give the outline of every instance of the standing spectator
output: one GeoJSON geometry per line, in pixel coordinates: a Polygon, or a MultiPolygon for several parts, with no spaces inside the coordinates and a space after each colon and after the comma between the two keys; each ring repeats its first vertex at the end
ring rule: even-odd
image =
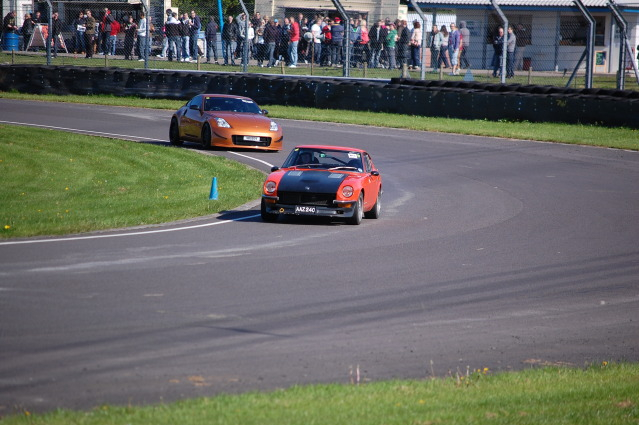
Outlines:
{"type": "Polygon", "coordinates": [[[371,59],[370,63],[370,67],[375,68],[381,67],[380,63],[381,55],[383,51],[384,44],[388,31],[383,24],[383,22],[380,18],[373,26],[369,31],[370,45],[371,59]]]}
{"type": "Polygon", "coordinates": [[[498,77],[497,73],[499,70],[499,75],[501,75],[501,66],[503,54],[504,35],[504,31],[503,27],[499,27],[493,41],[494,55],[492,60],[493,70],[492,77],[498,77]]]}
{"type": "Polygon", "coordinates": [[[295,19],[293,15],[290,18],[289,43],[289,47],[288,51],[290,63],[289,67],[293,68],[297,68],[298,56],[298,46],[300,38],[300,28],[299,23],[295,19]]]}
{"type": "Polygon", "coordinates": [[[421,65],[421,61],[420,59],[421,55],[422,33],[421,25],[419,21],[415,20],[413,24],[413,28],[411,32],[410,42],[411,58],[411,64],[413,69],[420,69],[421,65]]]}
{"type": "Polygon", "coordinates": [[[321,17],[318,17],[315,22],[311,27],[311,31],[313,38],[313,43],[311,48],[315,50],[312,51],[314,63],[321,64],[321,59],[322,49],[321,38],[322,34],[321,25],[322,21],[321,17]]]}
{"type": "Polygon", "coordinates": [[[507,71],[506,78],[513,78],[514,76],[515,51],[516,49],[516,36],[513,28],[510,24],[508,28],[507,47],[507,71]]]}
{"type": "Polygon", "coordinates": [[[236,43],[237,37],[237,26],[235,23],[232,15],[227,15],[227,22],[223,25],[222,36],[222,44],[224,63],[223,65],[228,65],[230,58],[231,65],[235,65],[234,56],[235,48],[234,44],[236,43]]]}
{"type": "Polygon", "coordinates": [[[166,22],[168,22],[172,16],[172,9],[167,9],[166,12],[166,18],[167,16],[165,23],[162,27],[162,34],[163,38],[162,49],[161,54],[157,57],[163,58],[167,57],[169,44],[168,37],[166,31],[166,22]]]}
{"type": "Polygon", "coordinates": [[[137,30],[138,50],[139,57],[138,61],[143,61],[148,60],[148,55],[149,51],[147,35],[147,29],[148,23],[145,14],[141,11],[139,21],[137,26],[137,30]]]}
{"type": "Polygon", "coordinates": [[[52,16],[52,26],[51,37],[54,49],[53,54],[53,58],[57,57],[57,53],[59,48],[62,41],[62,36],[61,38],[62,30],[62,22],[60,21],[58,12],[54,12],[52,16]]]}
{"type": "Polygon", "coordinates": [[[449,75],[459,75],[459,61],[460,39],[460,34],[458,30],[455,23],[450,23],[451,32],[449,38],[449,52],[451,60],[452,67],[452,71],[449,75]]]}
{"type": "Polygon", "coordinates": [[[3,18],[3,34],[2,38],[5,38],[6,34],[17,33],[18,27],[16,21],[16,11],[11,11],[3,18]]]}
{"type": "Polygon", "coordinates": [[[26,13],[24,17],[24,21],[21,30],[23,38],[22,39],[22,50],[26,51],[28,47],[34,30],[35,24],[30,14],[26,13]]]}
{"type": "Polygon", "coordinates": [[[80,11],[78,17],[73,21],[74,35],[75,33],[74,42],[74,49],[75,53],[82,53],[85,51],[86,47],[85,48],[84,34],[86,30],[86,19],[84,15],[83,11],[80,11]]]}
{"type": "Polygon", "coordinates": [[[309,41],[304,36],[309,30],[308,22],[308,18],[303,17],[303,14],[299,13],[298,17],[300,28],[300,42],[298,46],[298,60],[302,60],[306,63],[308,63],[309,41]]]}
{"type": "Polygon", "coordinates": [[[42,17],[41,18],[41,13],[40,11],[36,11],[35,14],[35,16],[33,16],[34,23],[36,24],[40,24],[45,23],[42,17]]]}
{"type": "Polygon", "coordinates": [[[407,27],[407,21],[403,19],[398,27],[398,38],[396,46],[397,52],[397,59],[399,67],[403,69],[403,65],[408,65],[409,53],[410,33],[407,27]]]}
{"type": "Polygon", "coordinates": [[[107,54],[111,50],[109,45],[111,29],[111,24],[114,20],[113,16],[108,8],[105,7],[100,29],[99,54],[107,54]]]}
{"type": "Polygon", "coordinates": [[[394,23],[390,23],[388,32],[387,37],[387,51],[389,66],[390,70],[396,69],[396,42],[398,37],[398,33],[394,23]]]}
{"type": "Polygon", "coordinates": [[[191,22],[188,13],[184,13],[179,24],[180,35],[181,39],[181,49],[182,55],[181,62],[191,62],[190,51],[190,32],[191,22]]]}
{"type": "Polygon", "coordinates": [[[369,44],[370,40],[369,35],[369,31],[367,26],[367,22],[365,20],[361,20],[359,25],[360,29],[359,34],[360,32],[360,40],[359,47],[360,53],[361,67],[364,67],[364,63],[367,65],[370,57],[370,53],[369,44]]]}
{"type": "Polygon", "coordinates": [[[264,18],[261,18],[258,26],[256,29],[255,58],[257,61],[258,66],[263,67],[264,65],[263,63],[266,57],[267,53],[267,46],[264,39],[264,33],[266,25],[266,22],[264,18]]]}
{"type": "Polygon", "coordinates": [[[190,38],[190,45],[191,57],[195,59],[202,55],[198,43],[199,37],[199,33],[202,27],[201,20],[194,10],[191,10],[191,17],[190,38]]]}
{"type": "Polygon", "coordinates": [[[439,60],[443,67],[443,68],[447,68],[451,66],[449,61],[448,54],[449,34],[446,25],[442,25],[440,29],[441,39],[439,60]]]}
{"type": "Polygon", "coordinates": [[[206,59],[207,57],[207,63],[210,63],[212,55],[216,65],[218,64],[217,49],[217,38],[218,26],[215,20],[214,16],[210,16],[210,20],[206,27],[205,31],[205,35],[207,46],[206,59]]]}
{"type": "Polygon", "coordinates": [[[279,37],[278,42],[276,48],[277,55],[276,66],[281,62],[288,62],[288,51],[289,35],[289,31],[290,23],[289,18],[285,17],[282,26],[278,22],[279,37]]]}
{"type": "Polygon", "coordinates": [[[135,37],[137,33],[137,26],[132,15],[129,15],[128,19],[123,28],[125,33],[124,46],[124,56],[125,60],[133,60],[133,49],[135,42],[135,37]]]}
{"type": "Polygon", "coordinates": [[[236,29],[237,27],[236,40],[237,42],[234,57],[237,58],[241,58],[243,50],[243,44],[246,39],[246,22],[247,18],[245,14],[242,13],[236,17],[236,29]]]}
{"type": "Polygon", "coordinates": [[[440,48],[442,40],[442,36],[439,32],[437,25],[433,25],[430,35],[430,46],[429,44],[431,55],[431,66],[434,72],[439,69],[439,56],[440,48]]]}
{"type": "Polygon", "coordinates": [[[335,17],[333,25],[331,25],[331,60],[332,64],[338,65],[342,64],[343,58],[344,32],[345,31],[344,27],[341,23],[341,18],[339,17],[335,17]]]}
{"type": "Polygon", "coordinates": [[[172,11],[172,15],[166,23],[166,31],[168,42],[168,60],[171,61],[175,58],[177,62],[181,60],[181,44],[180,27],[180,23],[177,19],[177,13],[172,11]]]}
{"type": "Polygon", "coordinates": [[[114,19],[112,23],[111,24],[111,30],[109,36],[110,55],[115,55],[116,53],[117,41],[117,34],[119,33],[120,29],[120,25],[118,21],[114,19]]]}
{"type": "Polygon", "coordinates": [[[275,62],[275,53],[276,46],[279,36],[279,31],[273,18],[270,18],[264,29],[264,41],[268,48],[268,57],[269,59],[267,65],[270,68],[274,66],[275,62]]]}
{"type": "Polygon", "coordinates": [[[470,32],[467,26],[466,21],[460,21],[459,29],[461,44],[460,51],[459,64],[459,68],[471,69],[471,65],[468,59],[468,54],[470,46],[470,32]]]}
{"type": "Polygon", "coordinates": [[[95,37],[96,21],[92,14],[91,10],[86,10],[85,29],[84,37],[85,37],[86,58],[92,58],[94,52],[95,46],[95,37]]]}

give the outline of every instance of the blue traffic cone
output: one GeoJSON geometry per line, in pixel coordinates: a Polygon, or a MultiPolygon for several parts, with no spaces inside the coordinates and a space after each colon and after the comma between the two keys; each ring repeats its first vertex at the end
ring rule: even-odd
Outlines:
{"type": "Polygon", "coordinates": [[[218,198],[217,178],[215,176],[212,180],[211,190],[210,191],[209,200],[217,200],[218,198]]]}

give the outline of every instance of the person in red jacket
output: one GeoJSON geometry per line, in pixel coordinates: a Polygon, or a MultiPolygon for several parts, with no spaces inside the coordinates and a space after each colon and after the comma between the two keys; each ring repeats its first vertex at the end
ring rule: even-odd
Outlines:
{"type": "Polygon", "coordinates": [[[111,55],[115,55],[116,51],[117,37],[117,35],[120,31],[121,26],[119,22],[115,19],[111,24],[111,30],[109,36],[109,46],[111,50],[110,53],[111,55]]]}
{"type": "Polygon", "coordinates": [[[289,38],[288,53],[290,63],[289,68],[296,68],[298,59],[298,45],[300,38],[300,27],[298,22],[296,22],[295,18],[291,15],[290,20],[289,38]]]}

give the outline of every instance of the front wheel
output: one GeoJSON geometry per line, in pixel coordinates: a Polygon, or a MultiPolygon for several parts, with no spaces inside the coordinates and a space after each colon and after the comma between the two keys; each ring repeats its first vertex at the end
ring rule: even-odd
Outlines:
{"type": "Polygon", "coordinates": [[[348,224],[356,225],[360,224],[363,218],[363,193],[360,192],[360,195],[356,204],[353,212],[353,216],[347,219],[348,224]]]}
{"type": "Polygon", "coordinates": [[[207,149],[211,147],[211,139],[212,135],[211,128],[208,124],[205,124],[202,130],[201,139],[202,137],[201,144],[204,149],[207,149]]]}
{"type": "Polygon", "coordinates": [[[365,213],[365,217],[371,219],[377,219],[380,217],[381,209],[381,192],[382,194],[381,187],[380,189],[377,196],[375,204],[371,210],[365,213]]]}
{"type": "Polygon", "coordinates": [[[183,142],[180,139],[179,131],[179,127],[177,119],[174,117],[171,121],[169,133],[169,138],[171,145],[177,146],[181,146],[183,142]]]}

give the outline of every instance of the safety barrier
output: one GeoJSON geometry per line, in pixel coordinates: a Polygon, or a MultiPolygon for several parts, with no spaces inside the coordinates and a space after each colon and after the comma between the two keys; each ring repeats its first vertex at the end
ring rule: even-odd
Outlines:
{"type": "Polygon", "coordinates": [[[411,115],[476,119],[576,123],[639,128],[639,91],[598,89],[575,89],[550,86],[492,84],[460,81],[429,81],[397,78],[390,80],[361,80],[353,79],[203,72],[132,70],[117,68],[51,67],[37,65],[0,65],[0,90],[42,94],[76,95],[105,94],[138,96],[148,98],[187,99],[203,92],[249,96],[262,105],[274,104],[306,107],[398,113],[411,115]]]}

